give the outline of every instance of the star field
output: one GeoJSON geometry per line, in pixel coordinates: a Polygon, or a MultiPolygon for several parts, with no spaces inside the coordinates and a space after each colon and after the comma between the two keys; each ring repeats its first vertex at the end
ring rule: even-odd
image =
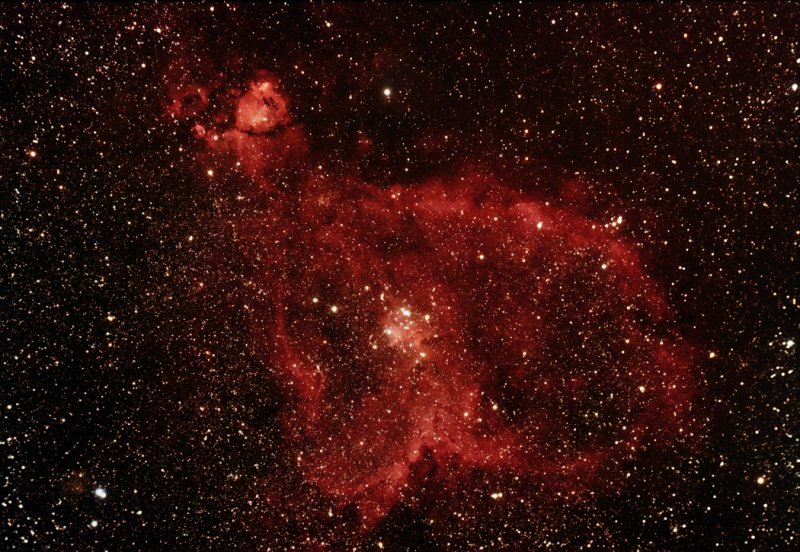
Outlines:
{"type": "Polygon", "coordinates": [[[797,398],[800,67],[799,12],[791,3],[748,4],[211,4],[193,5],[19,4],[0,7],[0,155],[0,256],[0,340],[5,383],[0,404],[0,547],[6,550],[580,550],[790,550],[798,547],[800,455],[797,398]]]}

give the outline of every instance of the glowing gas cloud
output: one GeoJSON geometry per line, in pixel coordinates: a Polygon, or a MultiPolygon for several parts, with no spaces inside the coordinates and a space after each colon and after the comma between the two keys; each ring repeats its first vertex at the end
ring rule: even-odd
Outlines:
{"type": "MultiPolygon", "coordinates": [[[[269,212],[259,219],[241,222],[265,298],[253,317],[252,337],[264,368],[272,371],[284,394],[280,420],[301,476],[338,505],[355,505],[364,528],[372,527],[400,503],[410,499],[434,477],[448,484],[473,471],[512,474],[522,481],[546,481],[550,488],[571,497],[617,483],[622,477],[624,463],[636,460],[639,450],[680,435],[691,404],[690,352],[677,333],[669,330],[668,306],[658,284],[647,275],[636,249],[618,235],[621,217],[608,224],[527,196],[493,176],[475,170],[405,186],[378,187],[354,178],[333,178],[302,167],[309,150],[304,128],[293,121],[289,103],[272,76],[255,80],[228,101],[224,116],[207,117],[194,125],[195,135],[227,170],[237,170],[273,197],[269,212]],[[291,190],[278,187],[276,175],[291,166],[303,176],[291,190]]],[[[209,106],[209,89],[193,85],[175,91],[168,113],[192,121],[209,106]]]]}

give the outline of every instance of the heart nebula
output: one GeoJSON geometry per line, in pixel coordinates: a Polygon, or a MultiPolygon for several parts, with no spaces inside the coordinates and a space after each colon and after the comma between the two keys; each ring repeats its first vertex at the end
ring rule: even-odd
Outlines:
{"type": "Polygon", "coordinates": [[[614,227],[596,224],[578,215],[531,201],[490,179],[475,175],[454,181],[428,182],[412,187],[381,189],[368,185],[310,180],[291,202],[296,218],[277,240],[275,232],[264,233],[264,287],[273,284],[270,314],[254,326],[261,348],[292,400],[282,422],[299,450],[299,465],[306,478],[343,503],[356,503],[366,525],[374,523],[414,488],[419,467],[446,466],[453,470],[506,470],[527,477],[547,478],[552,485],[574,491],[592,486],[604,470],[636,455],[638,447],[677,433],[689,403],[688,361],[681,344],[656,332],[665,317],[664,297],[643,272],[637,254],[614,236],[614,227]]]}
{"type": "MultiPolygon", "coordinates": [[[[380,187],[352,178],[338,178],[303,169],[291,190],[277,186],[277,172],[302,165],[307,152],[305,129],[293,123],[286,100],[272,81],[256,81],[245,91],[215,102],[231,111],[194,127],[217,162],[239,171],[272,198],[267,215],[240,225],[252,254],[263,299],[253,315],[253,340],[265,367],[271,370],[284,394],[280,419],[288,449],[304,479],[340,506],[355,506],[364,527],[373,527],[397,504],[413,497],[434,477],[446,485],[475,473],[513,475],[517,481],[545,482],[552,492],[570,496],[616,484],[641,451],[684,433],[692,396],[689,347],[669,327],[669,310],[659,285],[646,274],[637,251],[618,235],[620,220],[601,225],[574,211],[533,199],[493,177],[474,171],[406,186],[380,187]]],[[[172,115],[192,118],[209,105],[209,90],[190,86],[194,100],[188,104],[176,95],[172,115]]]]}

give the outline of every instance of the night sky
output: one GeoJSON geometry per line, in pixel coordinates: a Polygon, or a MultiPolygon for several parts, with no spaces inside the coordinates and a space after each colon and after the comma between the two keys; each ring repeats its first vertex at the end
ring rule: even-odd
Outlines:
{"type": "Polygon", "coordinates": [[[0,548],[7,550],[780,550],[800,549],[800,462],[798,322],[800,12],[794,4],[431,4],[197,5],[7,4],[0,7],[0,260],[0,352],[4,382],[0,405],[0,548]]]}

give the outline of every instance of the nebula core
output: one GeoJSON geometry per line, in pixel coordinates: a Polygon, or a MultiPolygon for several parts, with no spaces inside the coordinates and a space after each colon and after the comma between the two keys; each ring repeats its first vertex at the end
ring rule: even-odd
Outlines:
{"type": "Polygon", "coordinates": [[[271,369],[287,401],[280,415],[285,438],[302,476],[341,507],[355,506],[366,531],[436,477],[447,484],[471,472],[514,474],[518,479],[546,482],[549,492],[574,499],[619,484],[628,462],[635,462],[639,450],[666,443],[683,432],[692,403],[691,349],[669,325],[669,308],[659,287],[647,274],[635,249],[616,234],[624,218],[595,222],[577,212],[528,197],[494,176],[477,170],[384,188],[352,177],[331,178],[303,167],[308,151],[303,126],[294,123],[288,99],[280,91],[276,77],[260,69],[240,94],[228,92],[220,112],[205,116],[209,87],[195,85],[175,90],[168,116],[187,120],[216,162],[249,178],[271,201],[269,210],[257,219],[231,222],[243,229],[240,242],[254,261],[265,298],[253,314],[252,331],[264,367],[271,369]],[[280,186],[282,171],[292,165],[302,175],[291,185],[280,186]]]}

